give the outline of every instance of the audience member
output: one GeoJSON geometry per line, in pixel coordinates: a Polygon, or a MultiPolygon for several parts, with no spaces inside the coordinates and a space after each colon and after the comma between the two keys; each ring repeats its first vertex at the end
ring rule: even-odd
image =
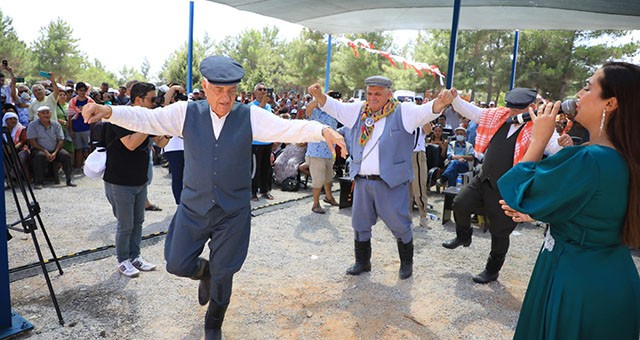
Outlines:
{"type": "Polygon", "coordinates": [[[450,142],[448,147],[447,158],[449,162],[439,180],[441,184],[455,187],[458,175],[472,170],[475,156],[475,152],[472,144],[466,141],[466,129],[460,126],[455,129],[455,139],[450,142]]]}
{"type": "MultiPolygon", "coordinates": [[[[272,201],[274,198],[270,192],[272,185],[272,150],[273,144],[271,143],[254,140],[252,150],[253,159],[252,184],[252,201],[258,201],[258,191],[261,193],[262,197],[272,201]]],[[[249,104],[263,108],[272,113],[272,106],[268,103],[272,101],[271,96],[267,94],[267,86],[263,83],[257,83],[254,88],[254,92],[255,100],[249,104]]]]}
{"type": "MultiPolygon", "coordinates": [[[[55,120],[51,120],[51,114],[49,106],[40,106],[38,109],[38,118],[30,123],[27,129],[27,137],[31,146],[31,165],[34,177],[34,189],[42,189],[45,173],[50,163],[55,162],[60,163],[64,172],[66,180],[66,185],[72,187],[77,186],[72,182],[71,171],[71,157],[69,153],[63,149],[64,135],[62,126],[55,120]]],[[[57,170],[53,169],[54,183],[58,185],[59,179],[57,170]]]]}
{"type": "MultiPolygon", "coordinates": [[[[322,189],[324,186],[325,197],[323,201],[333,206],[339,206],[331,192],[333,176],[333,169],[334,157],[326,143],[322,142],[308,143],[305,157],[305,161],[309,166],[309,170],[312,180],[311,184],[313,197],[312,212],[320,214],[325,214],[325,209],[320,206],[319,198],[322,189]]],[[[318,104],[315,100],[308,104],[306,110],[308,119],[329,126],[333,129],[337,129],[337,122],[335,118],[318,108],[318,104]]],[[[335,92],[329,91],[327,95],[334,97],[335,92]]]]}
{"type": "Polygon", "coordinates": [[[95,103],[93,99],[87,96],[88,86],[82,82],[78,82],[76,85],[77,96],[71,99],[68,106],[68,119],[71,123],[69,132],[72,138],[74,149],[74,167],[79,171],[82,167],[85,160],[89,153],[90,125],[85,123],[81,115],[81,111],[84,105],[91,103],[95,103]]]}

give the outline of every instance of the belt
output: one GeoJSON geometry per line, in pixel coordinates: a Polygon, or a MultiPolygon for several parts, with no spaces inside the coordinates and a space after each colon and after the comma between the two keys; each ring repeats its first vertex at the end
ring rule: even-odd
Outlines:
{"type": "Polygon", "coordinates": [[[375,180],[379,181],[383,179],[378,175],[357,175],[354,177],[359,178],[361,178],[369,180],[375,180]]]}

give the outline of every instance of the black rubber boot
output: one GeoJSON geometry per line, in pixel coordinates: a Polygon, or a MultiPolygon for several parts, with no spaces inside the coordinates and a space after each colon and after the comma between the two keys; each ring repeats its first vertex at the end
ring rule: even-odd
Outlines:
{"type": "Polygon", "coordinates": [[[486,266],[484,271],[473,277],[473,281],[477,283],[484,284],[494,281],[496,281],[499,275],[499,272],[505,260],[505,257],[499,257],[501,258],[489,256],[486,266]]]}
{"type": "Polygon", "coordinates": [[[397,244],[398,250],[401,263],[399,271],[399,277],[403,280],[408,278],[412,276],[412,271],[413,257],[414,251],[413,240],[411,240],[406,244],[399,240],[398,239],[397,244]]]}
{"type": "Polygon", "coordinates": [[[473,230],[471,227],[463,229],[456,225],[456,237],[450,240],[443,242],[442,246],[449,249],[455,249],[460,246],[469,247],[471,243],[473,230]]]}
{"type": "Polygon", "coordinates": [[[196,271],[195,275],[190,278],[195,280],[199,280],[198,293],[198,300],[199,304],[203,306],[207,304],[211,297],[211,279],[210,274],[209,261],[199,258],[198,268],[196,271]]]}
{"type": "Polygon", "coordinates": [[[221,328],[228,305],[218,305],[215,301],[211,300],[208,307],[205,318],[205,340],[218,340],[222,339],[222,333],[221,328]]]}
{"type": "Polygon", "coordinates": [[[347,275],[359,275],[364,272],[371,272],[371,261],[370,263],[371,255],[371,244],[370,240],[362,242],[356,240],[354,241],[355,255],[356,263],[346,270],[347,275]]]}

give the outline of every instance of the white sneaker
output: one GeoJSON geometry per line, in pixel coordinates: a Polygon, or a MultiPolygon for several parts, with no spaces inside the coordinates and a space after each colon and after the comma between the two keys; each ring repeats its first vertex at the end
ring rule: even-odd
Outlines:
{"type": "Polygon", "coordinates": [[[117,265],[117,270],[122,274],[128,277],[136,277],[140,274],[139,270],[134,267],[130,260],[125,260],[117,265]]]}
{"type": "Polygon", "coordinates": [[[131,262],[134,267],[142,271],[151,271],[155,269],[156,265],[146,261],[145,259],[140,256],[139,256],[131,262]]]}

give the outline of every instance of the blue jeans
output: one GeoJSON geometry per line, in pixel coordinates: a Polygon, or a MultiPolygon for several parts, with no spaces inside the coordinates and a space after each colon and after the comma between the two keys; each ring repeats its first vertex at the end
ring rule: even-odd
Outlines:
{"type": "Polygon", "coordinates": [[[116,252],[118,263],[129,259],[133,260],[140,255],[140,247],[142,232],[142,225],[144,221],[144,211],[147,194],[147,185],[137,186],[127,186],[117,185],[105,182],[105,194],[112,207],[113,213],[117,220],[116,233],[116,252]]]}
{"type": "Polygon", "coordinates": [[[171,174],[172,182],[172,191],[176,204],[180,204],[180,198],[183,186],[184,159],[184,151],[180,150],[181,151],[173,151],[165,152],[164,155],[169,163],[169,170],[171,174]]]}
{"type": "Polygon", "coordinates": [[[449,186],[456,186],[456,182],[457,178],[460,173],[464,173],[469,171],[469,162],[462,162],[458,160],[452,160],[448,165],[442,176],[447,178],[449,186]]]}

